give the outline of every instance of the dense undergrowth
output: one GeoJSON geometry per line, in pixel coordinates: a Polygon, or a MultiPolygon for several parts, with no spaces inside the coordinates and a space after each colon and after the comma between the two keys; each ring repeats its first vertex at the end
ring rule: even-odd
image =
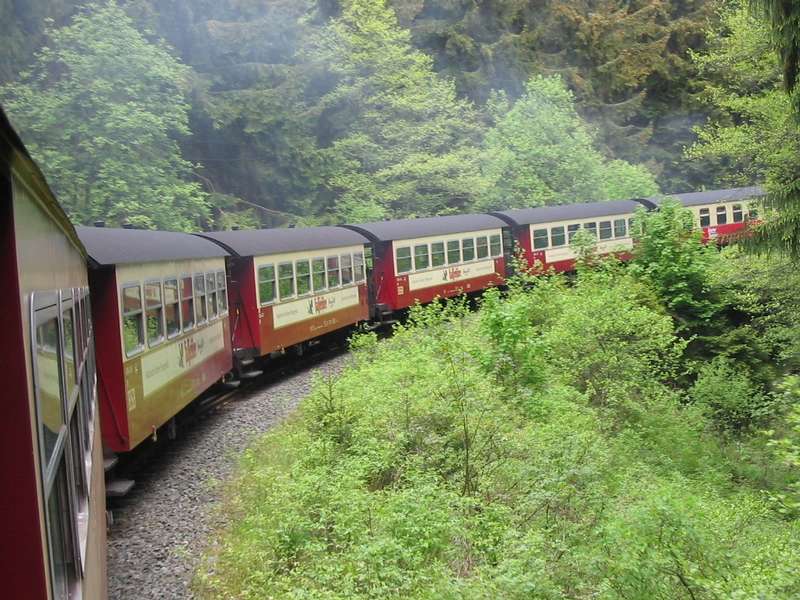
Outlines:
{"type": "Polygon", "coordinates": [[[800,596],[800,525],[797,520],[800,414],[794,408],[799,386],[792,376],[797,338],[791,305],[796,277],[771,278],[781,262],[706,250],[681,226],[683,215],[676,209],[649,219],[648,232],[663,228],[660,251],[646,235],[630,268],[609,262],[583,267],[569,284],[562,276],[520,276],[505,294],[490,289],[476,314],[459,301],[417,308],[389,341],[365,333],[354,340],[351,365],[336,377],[322,377],[295,417],[246,451],[224,507],[225,526],[197,577],[196,592],[208,598],[464,598],[468,599],[577,598],[795,598],[800,596]],[[693,256],[676,270],[674,252],[690,252],[693,256]]]}

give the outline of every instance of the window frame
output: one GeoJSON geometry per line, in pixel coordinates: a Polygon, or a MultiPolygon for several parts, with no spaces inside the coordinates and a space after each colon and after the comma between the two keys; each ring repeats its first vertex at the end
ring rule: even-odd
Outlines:
{"type": "Polygon", "coordinates": [[[460,239],[454,239],[446,241],[446,253],[447,265],[458,264],[462,262],[462,248],[460,239]],[[457,254],[457,260],[451,260],[451,256],[453,252],[453,244],[455,247],[455,251],[457,254]]]}
{"type": "Polygon", "coordinates": [[[399,275],[412,272],[414,268],[413,265],[413,254],[411,245],[406,246],[399,246],[395,248],[395,274],[399,275]],[[404,261],[408,260],[408,269],[401,269],[400,260],[404,261]],[[408,256],[401,256],[401,252],[406,251],[408,252],[408,256]]]}
{"type": "Polygon", "coordinates": [[[166,339],[165,326],[164,299],[162,283],[160,279],[149,279],[144,281],[143,290],[145,317],[145,337],[148,348],[154,348],[163,343],[166,339]],[[160,302],[155,308],[160,311],[160,319],[161,327],[160,336],[152,342],[149,337],[148,326],[148,318],[147,313],[150,309],[147,303],[147,299],[146,290],[147,286],[153,286],[158,285],[160,302]]]}
{"type": "Polygon", "coordinates": [[[545,250],[550,247],[549,232],[549,228],[540,228],[531,230],[532,240],[532,248],[534,251],[541,250],[545,250]]]}
{"type": "Polygon", "coordinates": [[[590,221],[582,224],[582,229],[592,232],[594,235],[594,239],[598,241],[598,229],[596,221],[590,221]]]}
{"type": "Polygon", "coordinates": [[[490,257],[488,236],[484,235],[485,236],[477,236],[475,245],[476,251],[476,260],[482,260],[486,259],[490,257]],[[481,249],[484,249],[482,254],[481,249]]]}
{"type": "Polygon", "coordinates": [[[295,291],[298,298],[313,294],[313,287],[311,271],[311,260],[307,258],[302,258],[294,260],[295,291]],[[306,274],[307,290],[301,293],[300,288],[300,282],[301,280],[297,266],[301,264],[305,264],[308,270],[306,274]]]}
{"type": "Polygon", "coordinates": [[[352,254],[348,253],[338,255],[339,257],[340,283],[342,287],[353,285],[353,267],[352,254]],[[345,281],[345,272],[349,270],[349,277],[347,281],[345,281]],[[349,262],[349,265],[345,266],[345,262],[349,262]]]}
{"type": "Polygon", "coordinates": [[[574,238],[578,231],[582,228],[580,223],[572,223],[567,225],[567,245],[571,244],[574,238]]]}
{"type": "Polygon", "coordinates": [[[223,269],[219,269],[216,271],[217,285],[217,302],[220,316],[228,315],[227,279],[227,272],[223,269]],[[220,308],[224,305],[224,309],[220,308]]]}
{"type": "Polygon", "coordinates": [[[206,290],[205,288],[207,306],[208,308],[207,313],[209,322],[216,320],[219,316],[219,309],[217,299],[216,278],[216,274],[215,270],[210,272],[205,272],[205,276],[206,290]],[[209,287],[209,283],[212,283],[213,289],[209,287]]]}
{"type": "Polygon", "coordinates": [[[320,256],[311,258],[311,274],[312,290],[315,295],[328,289],[327,284],[327,267],[326,258],[323,256],[320,256]],[[319,289],[316,285],[315,276],[322,273],[323,284],[319,289]],[[315,265],[319,262],[321,262],[322,270],[315,270],[315,265]]]}
{"type": "Polygon", "coordinates": [[[277,263],[278,298],[280,303],[285,300],[289,300],[297,297],[296,283],[295,278],[294,261],[284,261],[277,263]],[[283,281],[287,281],[291,282],[292,289],[290,294],[284,295],[282,289],[281,285],[283,281]],[[281,270],[283,266],[291,268],[291,276],[282,276],[281,270]]]}
{"type": "Polygon", "coordinates": [[[461,258],[463,263],[466,263],[474,261],[476,256],[475,247],[475,238],[461,238],[461,258]],[[470,254],[471,252],[471,257],[467,259],[466,252],[468,246],[470,254]]]}
{"type": "Polygon", "coordinates": [[[699,226],[702,228],[711,226],[711,215],[710,208],[698,208],[698,217],[699,226]],[[706,223],[703,221],[706,220],[706,223]]]}
{"type": "Polygon", "coordinates": [[[744,222],[744,213],[743,206],[741,203],[732,204],[732,223],[740,223],[744,222]],[[738,219],[736,218],[738,214],[738,219]]]}
{"type": "Polygon", "coordinates": [[[446,245],[444,241],[439,241],[430,243],[430,262],[431,268],[440,268],[446,266],[447,260],[446,245]],[[434,259],[435,256],[441,258],[441,262],[436,262],[434,259]],[[439,247],[442,249],[439,251],[434,249],[434,247],[439,247]]]}
{"type": "Polygon", "coordinates": [[[727,217],[728,215],[727,205],[716,206],[715,214],[716,222],[717,226],[722,225],[727,225],[728,223],[727,217]],[[722,221],[720,221],[720,216],[723,216],[722,221]]]}
{"type": "Polygon", "coordinates": [[[122,337],[123,353],[126,358],[131,358],[140,354],[146,349],[146,325],[144,319],[143,286],[141,282],[127,282],[120,285],[120,321],[122,337]],[[140,339],[140,344],[133,349],[129,351],[125,343],[125,318],[137,314],[139,315],[140,327],[141,334],[140,339]],[[139,310],[125,311],[124,303],[125,299],[125,289],[139,288],[139,310]]]}
{"type": "Polygon", "coordinates": [[[366,281],[366,265],[363,251],[361,251],[352,253],[353,261],[353,277],[354,283],[359,284],[366,281]]]}
{"type": "Polygon", "coordinates": [[[489,240],[490,256],[494,258],[501,257],[503,254],[502,234],[489,234],[489,240]],[[497,250],[495,253],[495,246],[497,250]]]}
{"type": "Polygon", "coordinates": [[[413,263],[414,271],[417,272],[428,270],[430,267],[430,244],[426,242],[427,243],[415,244],[413,246],[413,263]],[[423,256],[423,254],[417,251],[420,249],[425,249],[425,254],[424,252],[425,264],[423,265],[419,264],[419,258],[423,256]]]}
{"type": "Polygon", "coordinates": [[[196,316],[196,304],[194,292],[194,280],[192,274],[188,273],[182,273],[179,277],[180,314],[181,326],[181,331],[185,333],[194,329],[197,325],[196,316]],[[187,324],[184,313],[184,302],[189,302],[188,309],[192,320],[187,324]],[[188,279],[188,288],[189,292],[188,297],[185,293],[185,287],[188,279]]]}
{"type": "Polygon", "coordinates": [[[615,239],[624,238],[628,238],[628,232],[627,221],[625,218],[613,219],[613,234],[615,239]]]}
{"type": "Polygon", "coordinates": [[[326,258],[326,263],[327,282],[329,290],[341,288],[342,287],[341,278],[341,270],[338,255],[328,255],[326,258]],[[336,273],[336,281],[335,285],[331,285],[331,273],[336,273]],[[336,267],[331,269],[331,260],[336,260],[336,267]]]}
{"type": "Polygon", "coordinates": [[[199,327],[209,322],[208,313],[208,309],[206,301],[205,276],[205,272],[193,273],[194,304],[195,308],[195,327],[199,327]],[[202,284],[202,293],[198,293],[198,279],[202,284]],[[197,310],[199,306],[201,309],[201,314],[202,318],[198,318],[197,310]]]}
{"type": "Polygon", "coordinates": [[[275,263],[262,263],[256,269],[256,285],[258,292],[258,300],[261,307],[273,304],[277,301],[278,295],[277,272],[275,263]],[[262,280],[261,275],[262,271],[266,271],[268,269],[272,269],[272,279],[267,281],[272,281],[272,297],[268,300],[264,300],[261,291],[262,280]]]}
{"type": "Polygon", "coordinates": [[[162,301],[164,309],[164,326],[166,333],[166,337],[168,340],[177,337],[182,332],[182,317],[181,302],[182,304],[180,285],[179,280],[177,276],[169,276],[164,278],[162,288],[163,298],[162,296],[162,301]],[[169,282],[175,282],[176,302],[170,304],[177,306],[176,312],[178,329],[174,333],[170,334],[167,315],[167,307],[166,290],[169,282]]]}
{"type": "Polygon", "coordinates": [[[558,248],[563,247],[567,245],[567,231],[565,225],[557,225],[549,228],[550,242],[552,248],[558,248]],[[560,239],[560,242],[557,242],[557,239],[560,239]]]}
{"type": "Polygon", "coordinates": [[[614,228],[611,220],[598,222],[598,239],[601,241],[605,241],[610,240],[614,238],[614,228]]]}

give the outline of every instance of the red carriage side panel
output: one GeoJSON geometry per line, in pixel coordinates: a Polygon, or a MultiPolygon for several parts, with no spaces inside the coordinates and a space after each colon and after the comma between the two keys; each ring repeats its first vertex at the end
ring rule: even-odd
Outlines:
{"type": "Polygon", "coordinates": [[[256,355],[258,350],[261,346],[261,336],[259,322],[260,316],[257,308],[253,257],[231,257],[227,259],[228,271],[228,291],[230,311],[230,324],[232,332],[232,346],[235,354],[248,354],[256,355]]]}
{"type": "Polygon", "coordinates": [[[5,367],[3,417],[0,421],[0,505],[4,518],[0,527],[0,535],[5,541],[21,540],[25,543],[0,543],[0,574],[6,598],[46,599],[48,595],[45,564],[40,541],[42,536],[37,488],[37,470],[34,458],[39,452],[29,425],[34,420],[31,411],[33,403],[29,395],[27,364],[22,350],[25,346],[21,318],[23,314],[16,250],[13,213],[8,182],[0,176],[0,276],[6,287],[0,312],[0,330],[3,334],[0,350],[0,363],[5,367]]]}
{"type": "Polygon", "coordinates": [[[120,336],[118,308],[119,304],[114,267],[90,270],[89,279],[93,297],[92,316],[95,324],[98,400],[100,410],[102,435],[105,446],[116,452],[128,451],[130,442],[128,426],[128,418],[125,397],[125,383],[121,350],[122,345],[120,336]]]}
{"type": "Polygon", "coordinates": [[[377,310],[398,310],[398,300],[397,296],[398,286],[408,283],[402,277],[396,278],[391,242],[376,242],[373,246],[374,263],[371,280],[377,310]]]}

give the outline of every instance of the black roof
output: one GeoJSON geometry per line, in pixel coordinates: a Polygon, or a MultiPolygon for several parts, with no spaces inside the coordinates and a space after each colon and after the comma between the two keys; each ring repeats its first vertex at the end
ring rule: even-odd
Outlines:
{"type": "Polygon", "coordinates": [[[468,214],[466,215],[452,215],[436,217],[393,220],[343,226],[363,234],[373,241],[389,241],[484,230],[501,228],[506,224],[496,217],[488,214],[468,214]]]}
{"type": "MultiPolygon", "coordinates": [[[[667,195],[667,198],[673,198],[678,200],[685,206],[692,206],[728,202],[739,200],[745,200],[764,195],[765,190],[759,186],[751,186],[746,187],[705,191],[667,195]]],[[[664,199],[652,198],[652,201],[657,204],[664,199]]]]}
{"type": "Polygon", "coordinates": [[[94,227],[76,227],[77,232],[93,262],[99,265],[110,265],[210,258],[228,256],[227,252],[219,246],[208,241],[187,233],[132,229],[94,227]]]}
{"type": "Polygon", "coordinates": [[[259,256],[291,252],[310,251],[327,248],[332,248],[365,244],[369,241],[357,232],[341,227],[327,226],[303,228],[284,228],[228,231],[201,233],[195,235],[211,240],[234,255],[243,256],[259,256]]]}
{"type": "Polygon", "coordinates": [[[641,206],[648,208],[653,206],[648,200],[625,200],[621,201],[595,202],[591,203],[579,203],[531,208],[515,209],[491,213],[501,218],[507,223],[513,225],[524,225],[608,216],[631,213],[641,206]]]}

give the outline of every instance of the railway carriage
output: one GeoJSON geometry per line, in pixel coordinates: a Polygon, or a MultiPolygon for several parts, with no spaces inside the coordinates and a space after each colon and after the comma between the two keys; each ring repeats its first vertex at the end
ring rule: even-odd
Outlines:
{"type": "Polygon", "coordinates": [[[129,451],[153,434],[195,398],[228,374],[232,367],[225,257],[227,253],[217,245],[193,235],[182,233],[80,226],[77,231],[88,251],[90,259],[90,283],[93,299],[93,314],[97,329],[98,385],[104,442],[108,449],[118,452],[129,451]]]}
{"type": "Polygon", "coordinates": [[[375,319],[379,320],[416,303],[429,303],[437,297],[445,298],[481,290],[504,282],[511,244],[503,240],[504,221],[494,216],[482,214],[396,220],[344,226],[365,236],[370,241],[373,264],[370,280],[370,291],[375,319]]]}
{"type": "Polygon", "coordinates": [[[0,568],[4,597],[36,600],[78,598],[106,598],[105,520],[103,459],[97,405],[94,353],[85,252],[74,229],[5,116],[0,109],[0,273],[6,292],[2,295],[0,361],[3,367],[3,417],[0,421],[0,512],[0,568]]]}
{"type": "MultiPolygon", "coordinates": [[[[748,221],[752,221],[758,218],[756,206],[758,199],[764,195],[763,189],[758,186],[676,194],[671,195],[667,198],[676,199],[693,213],[695,226],[703,230],[703,239],[724,242],[726,237],[738,234],[745,228],[748,221]]],[[[662,200],[653,199],[656,205],[660,204],[662,200]]]]}
{"type": "Polygon", "coordinates": [[[654,204],[646,200],[616,201],[573,204],[501,211],[492,213],[510,227],[513,238],[522,251],[525,261],[533,268],[553,269],[558,272],[573,271],[577,255],[570,245],[576,233],[581,230],[589,231],[597,240],[597,250],[599,254],[619,253],[624,258],[634,246],[631,231],[634,214],[639,207],[654,208],[654,204]]]}
{"type": "Polygon", "coordinates": [[[327,335],[344,331],[349,327],[369,318],[369,311],[365,269],[365,238],[356,232],[337,227],[314,227],[220,232],[197,234],[218,244],[228,252],[229,296],[232,313],[234,354],[238,370],[242,371],[256,359],[293,348],[300,353],[305,345],[327,335]]]}

